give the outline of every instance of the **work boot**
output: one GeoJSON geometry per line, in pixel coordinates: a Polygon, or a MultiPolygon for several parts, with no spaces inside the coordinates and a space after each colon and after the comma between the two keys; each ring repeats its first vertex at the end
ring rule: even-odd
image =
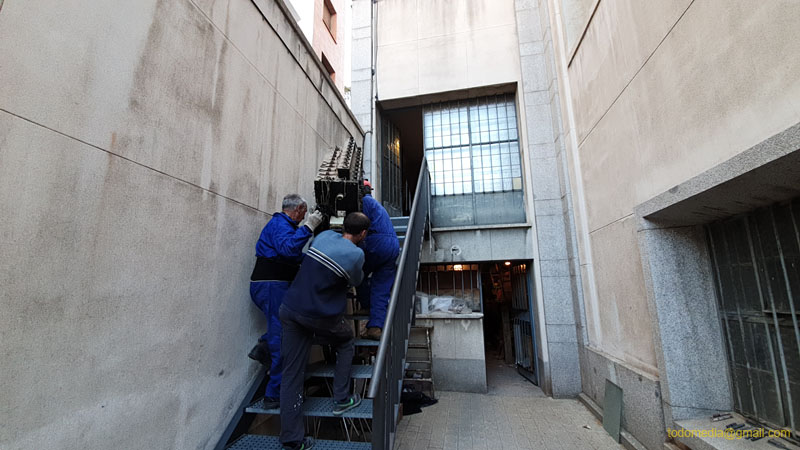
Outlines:
{"type": "Polygon", "coordinates": [[[314,438],[306,436],[302,442],[293,445],[285,444],[281,445],[283,450],[308,450],[314,447],[314,438]]]}
{"type": "Polygon", "coordinates": [[[263,408],[268,410],[275,409],[279,409],[280,407],[280,402],[279,398],[271,397],[266,397],[265,395],[263,402],[263,408]]]}
{"type": "Polygon", "coordinates": [[[379,341],[381,339],[382,333],[382,329],[378,327],[369,327],[363,335],[362,337],[366,339],[379,341]]]}
{"type": "Polygon", "coordinates": [[[252,348],[248,355],[249,358],[259,362],[263,365],[267,367],[271,367],[271,355],[269,350],[267,341],[259,339],[258,343],[252,348]]]}
{"type": "Polygon", "coordinates": [[[338,416],[360,405],[362,400],[359,394],[354,394],[342,402],[334,402],[333,414],[338,416]]]}

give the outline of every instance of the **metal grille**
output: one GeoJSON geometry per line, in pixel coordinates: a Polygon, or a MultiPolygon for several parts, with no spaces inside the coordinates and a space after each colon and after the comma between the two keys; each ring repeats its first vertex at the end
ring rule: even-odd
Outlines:
{"type": "Polygon", "coordinates": [[[400,138],[399,131],[396,126],[384,118],[381,122],[381,146],[382,156],[381,179],[381,192],[382,204],[392,216],[401,216],[403,207],[402,202],[402,181],[400,147],[400,138]]]}
{"type": "Polygon", "coordinates": [[[518,313],[512,320],[513,322],[514,344],[515,362],[519,368],[524,369],[532,374],[536,373],[535,368],[536,362],[535,349],[533,335],[533,329],[529,312],[518,313]]]}
{"type": "Polygon", "coordinates": [[[479,267],[478,264],[464,264],[432,265],[428,264],[420,266],[419,270],[417,290],[433,296],[451,296],[458,299],[463,299],[472,311],[478,312],[482,311],[479,267]]]}
{"type": "Polygon", "coordinates": [[[772,426],[791,429],[795,437],[800,429],[800,330],[798,326],[800,301],[800,197],[791,202],[776,205],[707,226],[707,233],[714,271],[721,318],[730,367],[735,408],[738,412],[772,426]]]}
{"type": "Polygon", "coordinates": [[[425,155],[430,165],[433,201],[432,218],[434,226],[478,225],[525,222],[525,217],[522,193],[522,174],[515,101],[513,95],[500,95],[465,101],[458,101],[427,106],[423,112],[424,140],[425,155]]]}

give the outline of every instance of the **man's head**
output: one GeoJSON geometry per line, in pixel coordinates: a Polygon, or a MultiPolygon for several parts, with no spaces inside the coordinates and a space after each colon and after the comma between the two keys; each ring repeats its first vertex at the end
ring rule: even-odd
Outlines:
{"type": "Polygon", "coordinates": [[[371,223],[369,218],[364,214],[360,212],[352,212],[345,217],[343,225],[343,236],[355,244],[357,244],[363,240],[367,235],[367,231],[371,223]]]}
{"type": "Polygon", "coordinates": [[[283,198],[282,207],[282,211],[290,217],[294,222],[299,222],[303,220],[307,211],[307,203],[299,194],[288,194],[283,198]]]}
{"type": "Polygon", "coordinates": [[[362,195],[370,195],[373,189],[369,180],[365,179],[363,180],[363,184],[361,187],[361,191],[362,195]]]}

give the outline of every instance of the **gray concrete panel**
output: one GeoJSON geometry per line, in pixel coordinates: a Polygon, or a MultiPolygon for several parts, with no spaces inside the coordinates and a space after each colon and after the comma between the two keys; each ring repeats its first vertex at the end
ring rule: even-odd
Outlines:
{"type": "Polygon", "coordinates": [[[565,230],[562,216],[540,216],[536,215],[536,232],[539,245],[539,255],[542,260],[551,260],[566,259],[568,256],[566,244],[564,236],[565,230]]]}
{"type": "Polygon", "coordinates": [[[581,392],[581,376],[578,355],[578,344],[575,342],[549,342],[550,364],[550,369],[552,388],[552,394],[554,398],[575,397],[581,392]]]}
{"type": "Polygon", "coordinates": [[[0,156],[0,208],[6,212],[0,223],[0,282],[1,327],[6,357],[0,371],[0,387],[9,408],[0,409],[0,422],[6,427],[0,438],[2,448],[71,448],[79,441],[84,448],[171,448],[213,446],[258,368],[244,357],[245,350],[266,325],[249,300],[248,277],[253,262],[252,243],[267,217],[253,209],[2,112],[0,126],[3,145],[0,156]]]}
{"type": "Polygon", "coordinates": [[[334,87],[325,78],[314,54],[274,1],[174,2],[149,0],[116,4],[88,0],[65,10],[40,1],[4,5],[0,19],[0,43],[0,59],[14,63],[4,66],[0,97],[0,205],[6,213],[0,221],[0,268],[1,337],[7,356],[0,371],[0,389],[13,395],[0,411],[0,448],[73,448],[78,441],[86,448],[212,448],[241,401],[257,369],[244,354],[266,326],[248,297],[248,281],[256,236],[285,193],[293,190],[311,199],[313,175],[323,154],[331,145],[344,145],[351,134],[360,142],[361,132],[334,87]]]}
{"type": "Polygon", "coordinates": [[[623,405],[622,428],[633,435],[648,449],[661,449],[665,438],[664,418],[661,403],[661,387],[657,378],[639,371],[626,365],[620,361],[586,346],[582,351],[582,389],[598,406],[603,407],[605,383],[608,379],[623,389],[623,405]]]}
{"type": "Polygon", "coordinates": [[[706,243],[702,229],[697,227],[641,230],[639,237],[646,277],[648,296],[657,325],[657,340],[660,347],[659,360],[664,388],[665,409],[673,405],[682,407],[679,413],[671,411],[672,419],[677,420],[705,415],[712,410],[728,411],[733,407],[732,403],[726,356],[719,320],[708,320],[718,317],[713,281],[706,243]]]}
{"type": "Polygon", "coordinates": [[[545,301],[545,320],[548,325],[553,324],[574,325],[575,321],[572,302],[571,277],[542,277],[542,297],[545,301]]]}
{"type": "Polygon", "coordinates": [[[448,391],[486,393],[487,389],[486,380],[486,364],[484,359],[458,359],[436,358],[433,367],[433,375],[437,389],[448,391]]]}

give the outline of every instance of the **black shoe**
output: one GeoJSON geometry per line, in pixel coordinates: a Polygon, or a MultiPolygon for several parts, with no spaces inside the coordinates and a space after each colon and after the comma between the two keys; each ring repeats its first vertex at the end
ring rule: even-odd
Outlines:
{"type": "Polygon", "coordinates": [[[334,402],[333,414],[338,416],[345,412],[357,407],[361,404],[362,400],[359,394],[354,394],[345,400],[341,402],[334,402]]]}
{"type": "Polygon", "coordinates": [[[313,448],[315,442],[312,437],[305,437],[302,442],[292,445],[284,444],[282,447],[283,450],[308,450],[313,448]]]}
{"type": "Polygon", "coordinates": [[[271,357],[267,342],[263,340],[259,340],[257,344],[252,348],[248,355],[249,358],[259,362],[267,367],[271,367],[271,357]]]}
{"type": "Polygon", "coordinates": [[[275,409],[279,409],[280,407],[280,403],[279,398],[271,397],[264,397],[263,404],[263,408],[268,410],[275,409]]]}

